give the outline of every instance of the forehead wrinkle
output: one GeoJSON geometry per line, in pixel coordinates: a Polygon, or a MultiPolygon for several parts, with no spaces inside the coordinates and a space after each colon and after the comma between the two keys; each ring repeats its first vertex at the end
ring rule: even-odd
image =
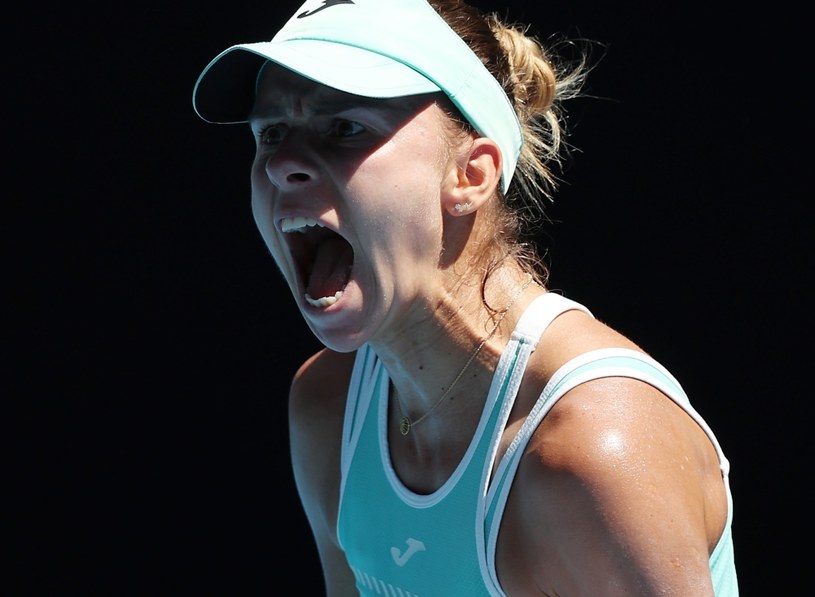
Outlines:
{"type": "Polygon", "coordinates": [[[249,116],[249,120],[279,118],[289,115],[296,117],[322,116],[341,113],[357,107],[374,107],[382,104],[382,101],[346,93],[307,79],[302,77],[294,84],[286,77],[282,81],[277,76],[270,81],[268,79],[260,85],[258,95],[259,101],[256,101],[249,116]]]}

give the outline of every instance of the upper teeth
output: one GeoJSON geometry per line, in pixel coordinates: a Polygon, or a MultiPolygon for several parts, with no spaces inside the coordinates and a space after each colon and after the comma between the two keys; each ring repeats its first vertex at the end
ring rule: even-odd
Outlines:
{"type": "Polygon", "coordinates": [[[323,227],[315,219],[299,216],[294,217],[287,217],[282,219],[281,224],[281,228],[284,233],[289,232],[301,232],[310,227],[318,226],[323,227]]]}

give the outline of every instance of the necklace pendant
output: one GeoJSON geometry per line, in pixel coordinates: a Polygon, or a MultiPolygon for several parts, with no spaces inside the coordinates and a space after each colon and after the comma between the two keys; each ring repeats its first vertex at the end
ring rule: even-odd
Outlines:
{"type": "Polygon", "coordinates": [[[412,426],[409,418],[405,416],[401,419],[399,429],[401,434],[404,436],[408,435],[412,426]]]}

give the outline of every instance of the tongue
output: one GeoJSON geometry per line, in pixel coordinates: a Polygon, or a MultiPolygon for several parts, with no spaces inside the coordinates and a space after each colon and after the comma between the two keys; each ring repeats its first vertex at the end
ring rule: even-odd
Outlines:
{"type": "Polygon", "coordinates": [[[316,249],[306,292],[314,299],[333,296],[339,291],[343,290],[347,283],[353,261],[353,253],[349,244],[340,238],[325,239],[316,249]]]}

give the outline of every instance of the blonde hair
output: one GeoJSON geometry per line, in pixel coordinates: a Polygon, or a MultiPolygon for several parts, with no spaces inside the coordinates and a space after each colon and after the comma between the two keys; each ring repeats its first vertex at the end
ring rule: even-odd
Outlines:
{"type": "Polygon", "coordinates": [[[522,127],[524,144],[516,172],[518,186],[524,193],[544,196],[551,199],[557,185],[557,179],[552,167],[561,165],[564,133],[562,101],[579,96],[586,73],[585,54],[577,67],[556,67],[538,41],[526,34],[527,30],[502,23],[494,14],[487,18],[491,28],[507,56],[510,67],[508,81],[501,81],[505,88],[509,88],[514,105],[522,127]]]}
{"type": "MultiPolygon", "coordinates": [[[[554,41],[549,49],[529,32],[529,26],[505,22],[495,13],[484,14],[462,0],[428,0],[448,24],[469,46],[503,87],[515,110],[522,128],[524,144],[511,185],[495,209],[495,225],[487,241],[493,248],[485,258],[489,258],[486,268],[489,273],[506,257],[514,257],[544,284],[549,271],[526,240],[535,235],[537,227],[546,216],[546,204],[552,201],[559,179],[558,174],[569,148],[566,138],[564,101],[580,96],[589,67],[588,45],[565,39],[554,41]],[[557,52],[564,50],[576,51],[576,57],[567,58],[557,52]]],[[[459,115],[455,119],[466,129],[473,130],[459,115]]]]}

